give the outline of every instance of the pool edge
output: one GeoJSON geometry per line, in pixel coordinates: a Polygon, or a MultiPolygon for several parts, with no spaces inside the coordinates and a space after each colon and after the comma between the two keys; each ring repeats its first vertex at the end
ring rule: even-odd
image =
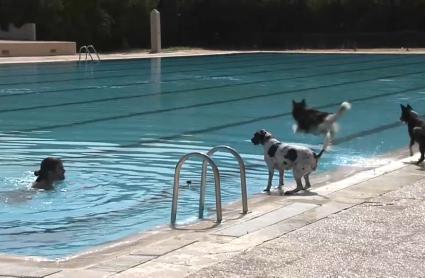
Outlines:
{"type": "MultiPolygon", "coordinates": [[[[156,261],[164,263],[164,258],[170,257],[174,253],[181,253],[185,248],[199,257],[192,249],[196,246],[211,245],[211,249],[218,244],[230,246],[235,249],[227,251],[228,255],[237,253],[241,251],[232,244],[233,241],[242,241],[241,246],[250,246],[257,241],[251,239],[247,242],[243,240],[244,236],[234,236],[231,232],[219,233],[232,226],[243,230],[243,224],[249,221],[256,224],[255,219],[260,220],[275,211],[295,204],[306,203],[317,206],[310,208],[319,212],[316,216],[324,217],[337,211],[388,191],[395,190],[394,186],[373,187],[374,180],[388,178],[394,171],[413,171],[414,166],[409,163],[418,157],[398,158],[405,153],[392,153],[394,160],[386,165],[358,172],[343,179],[319,186],[314,186],[310,191],[318,195],[298,195],[282,197],[276,190],[269,195],[263,194],[257,194],[249,199],[250,205],[250,213],[244,217],[240,213],[241,209],[238,202],[225,207],[223,211],[223,221],[222,225],[217,225],[211,220],[206,220],[172,229],[166,226],[140,234],[127,237],[118,241],[92,249],[86,252],[75,255],[64,260],[53,261],[38,257],[18,256],[0,256],[0,263],[6,271],[13,268],[24,271],[42,271],[44,277],[53,277],[64,270],[71,271],[85,271],[107,274],[120,273],[129,269],[140,268],[151,260],[154,265],[156,261]],[[356,194],[351,198],[347,196],[335,198],[325,202],[321,196],[337,196],[346,192],[352,195],[358,185],[365,187],[366,196],[356,194]],[[328,204],[333,204],[333,208],[321,212],[328,204]]],[[[282,219],[278,222],[298,220],[285,228],[296,229],[313,221],[308,213],[310,206],[305,211],[301,210],[289,219],[282,219]]],[[[419,175],[408,175],[398,181],[401,184],[412,183],[424,178],[419,175]]],[[[258,230],[267,229],[273,224],[265,227],[259,227],[258,230]]],[[[0,275],[12,274],[0,270],[0,275]]],[[[248,239],[251,234],[256,232],[247,234],[248,239]]]]}

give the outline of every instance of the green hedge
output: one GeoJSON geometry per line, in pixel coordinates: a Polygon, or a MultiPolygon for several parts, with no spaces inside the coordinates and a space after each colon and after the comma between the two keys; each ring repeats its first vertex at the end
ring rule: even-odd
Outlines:
{"type": "Polygon", "coordinates": [[[149,47],[149,12],[156,7],[160,10],[162,18],[163,46],[192,46],[236,48],[350,47],[413,47],[424,46],[425,18],[425,0],[0,0],[0,28],[5,29],[11,21],[18,26],[26,22],[35,22],[37,26],[37,36],[39,40],[68,40],[75,41],[79,44],[95,44],[99,49],[108,50],[149,47]]]}

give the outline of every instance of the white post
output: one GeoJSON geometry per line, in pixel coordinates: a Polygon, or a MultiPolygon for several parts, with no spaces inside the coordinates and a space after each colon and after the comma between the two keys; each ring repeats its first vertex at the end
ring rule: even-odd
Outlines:
{"type": "Polygon", "coordinates": [[[150,21],[151,41],[151,53],[157,53],[161,52],[161,31],[160,18],[160,14],[158,10],[154,9],[152,11],[150,15],[150,21]]]}

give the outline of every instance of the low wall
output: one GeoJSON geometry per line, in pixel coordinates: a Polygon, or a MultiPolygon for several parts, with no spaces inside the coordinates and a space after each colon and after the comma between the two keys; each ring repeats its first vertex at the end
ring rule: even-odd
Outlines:
{"type": "Polygon", "coordinates": [[[9,57],[32,56],[41,56],[64,55],[76,55],[76,42],[46,41],[5,41],[0,41],[0,57],[9,57]]]}

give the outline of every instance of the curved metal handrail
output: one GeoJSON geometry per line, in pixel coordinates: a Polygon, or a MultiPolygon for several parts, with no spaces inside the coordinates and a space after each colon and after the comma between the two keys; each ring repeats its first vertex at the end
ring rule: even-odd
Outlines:
{"type": "Polygon", "coordinates": [[[97,58],[97,61],[100,61],[100,58],[96,50],[93,45],[87,45],[89,46],[84,45],[80,47],[79,52],[79,61],[81,61],[81,54],[84,53],[85,53],[85,61],[87,61],[87,56],[89,56],[92,62],[93,61],[94,61],[91,50],[93,50],[93,53],[96,54],[97,58]]]}
{"type": "MultiPolygon", "coordinates": [[[[211,157],[218,151],[227,151],[231,153],[237,160],[239,165],[240,171],[241,186],[242,204],[242,213],[244,214],[248,213],[247,191],[246,182],[246,171],[244,162],[242,158],[238,152],[234,149],[228,146],[224,145],[220,145],[214,147],[207,152],[207,157],[211,157]]],[[[207,172],[207,168],[206,161],[203,161],[200,192],[199,211],[199,218],[203,217],[204,208],[205,204],[205,187],[207,172]]]]}
{"type": "Polygon", "coordinates": [[[84,45],[80,47],[79,52],[79,61],[81,61],[81,54],[83,53],[83,49],[85,54],[86,54],[85,59],[86,61],[87,59],[87,55],[89,51],[88,50],[87,46],[84,45]]]}
{"type": "Polygon", "coordinates": [[[99,56],[97,51],[93,45],[88,45],[87,48],[89,51],[89,53],[91,48],[96,55],[98,59],[99,62],[101,60],[99,56]]]}
{"type": "Polygon", "coordinates": [[[216,205],[217,223],[220,223],[222,220],[221,194],[220,181],[220,176],[218,168],[214,162],[210,157],[205,154],[198,152],[193,152],[187,154],[180,158],[176,166],[175,171],[173,193],[172,205],[171,216],[171,225],[175,227],[178,200],[179,188],[180,172],[183,165],[185,161],[191,157],[200,157],[203,162],[203,166],[207,161],[211,166],[214,173],[215,185],[216,205]]]}

